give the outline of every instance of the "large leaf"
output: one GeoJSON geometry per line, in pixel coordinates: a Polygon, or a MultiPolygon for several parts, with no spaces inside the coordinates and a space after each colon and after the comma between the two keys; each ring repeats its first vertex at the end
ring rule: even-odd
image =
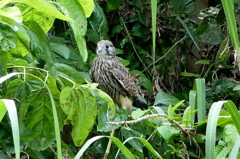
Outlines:
{"type": "Polygon", "coordinates": [[[0,22],[0,29],[1,27],[0,34],[0,45],[2,50],[4,51],[8,51],[10,47],[11,48],[15,48],[17,43],[17,33],[15,29],[10,25],[2,22],[0,22]]]}
{"type": "Polygon", "coordinates": [[[239,136],[239,134],[235,126],[233,125],[228,125],[226,126],[225,127],[223,133],[223,139],[231,149],[232,149],[235,144],[235,143],[237,140],[239,136]]]}
{"type": "Polygon", "coordinates": [[[22,138],[29,147],[38,151],[45,149],[51,145],[54,141],[55,137],[54,128],[54,119],[52,114],[53,114],[50,100],[46,89],[40,89],[29,98],[27,102],[23,103],[20,107],[20,111],[19,113],[21,136],[22,138]]]}
{"type": "MultiPolygon", "coordinates": [[[[125,138],[126,139],[127,139],[134,136],[135,137],[141,137],[142,135],[142,134],[132,129],[126,128],[124,129],[122,129],[122,133],[125,138]]],[[[136,140],[129,140],[128,143],[135,149],[140,152],[143,152],[143,145],[140,141],[136,140]]]]}
{"type": "Polygon", "coordinates": [[[56,63],[55,65],[57,69],[58,73],[58,75],[59,75],[65,78],[70,79],[74,81],[79,84],[81,84],[85,82],[85,81],[84,77],[80,74],[80,72],[69,66],[65,64],[56,63]]]}
{"type": "MultiPolygon", "coordinates": [[[[54,17],[62,20],[71,21],[71,19],[70,19],[62,14],[62,13],[58,11],[54,4],[49,2],[50,1],[40,0],[33,0],[35,1],[29,0],[22,0],[21,3],[23,3],[30,6],[43,13],[54,17]]],[[[14,2],[19,2],[18,0],[13,0],[13,2],[16,1],[14,2]]]]}
{"type": "Polygon", "coordinates": [[[89,18],[89,23],[94,31],[99,34],[100,39],[98,40],[103,39],[109,39],[108,34],[107,36],[108,29],[108,25],[105,14],[104,13],[102,9],[97,3],[98,2],[95,2],[95,6],[94,11],[90,17],[89,18]]]}
{"type": "Polygon", "coordinates": [[[162,104],[167,105],[174,105],[178,103],[179,101],[180,103],[180,100],[173,96],[164,92],[165,91],[161,91],[157,93],[155,103],[154,101],[154,105],[162,104]]]}
{"type": "Polygon", "coordinates": [[[83,144],[87,137],[91,129],[95,122],[95,120],[97,113],[97,105],[96,100],[90,93],[87,89],[83,87],[73,88],[74,89],[67,87],[62,90],[60,97],[60,103],[61,101],[63,111],[67,114],[67,120],[69,120],[73,126],[72,135],[73,140],[75,145],[77,146],[81,146],[83,144]]]}
{"type": "Polygon", "coordinates": [[[25,24],[29,25],[33,20],[37,22],[45,33],[47,33],[49,31],[53,24],[55,19],[55,16],[47,14],[43,12],[42,11],[25,4],[18,3],[17,6],[19,9],[20,7],[21,12],[25,14],[23,14],[24,22],[25,24]]]}
{"type": "Polygon", "coordinates": [[[172,4],[174,11],[179,12],[182,14],[182,13],[187,14],[189,14],[194,8],[194,1],[190,0],[171,0],[170,3],[171,6],[172,4]]]}
{"type": "Polygon", "coordinates": [[[74,36],[78,46],[78,48],[82,57],[84,62],[86,62],[88,55],[88,53],[86,47],[86,42],[84,37],[86,33],[87,27],[87,22],[83,8],[77,0],[61,0],[59,1],[61,8],[61,9],[64,13],[67,16],[74,20],[74,22],[70,22],[70,25],[73,30],[74,36]]]}
{"type": "Polygon", "coordinates": [[[226,36],[226,33],[222,31],[221,26],[217,24],[211,23],[207,21],[205,21],[199,25],[196,30],[196,37],[199,41],[210,44],[215,45],[219,44],[223,41],[226,36]]]}
{"type": "Polygon", "coordinates": [[[123,0],[108,0],[107,3],[107,9],[106,7],[107,11],[114,11],[115,10],[122,4],[123,0]]]}
{"type": "Polygon", "coordinates": [[[87,18],[90,17],[90,16],[92,13],[94,9],[94,0],[78,0],[83,8],[84,11],[87,18]]]}
{"type": "Polygon", "coordinates": [[[177,130],[173,128],[168,125],[162,125],[162,126],[157,128],[158,131],[163,138],[168,142],[169,142],[170,138],[175,134],[179,134],[179,131],[181,130],[177,130]]]}
{"type": "Polygon", "coordinates": [[[55,58],[49,43],[48,38],[39,25],[34,21],[32,21],[29,26],[28,26],[30,30],[28,30],[28,34],[31,40],[30,44],[30,48],[33,53],[38,56],[44,57],[44,59],[46,62],[46,68],[55,79],[57,76],[56,71],[57,73],[56,68],[54,64],[55,62],[55,58]]]}
{"type": "Polygon", "coordinates": [[[7,7],[1,10],[0,11],[0,16],[2,16],[12,19],[17,22],[20,23],[21,23],[23,19],[22,16],[21,12],[18,7],[14,6],[10,7],[7,7]]]}

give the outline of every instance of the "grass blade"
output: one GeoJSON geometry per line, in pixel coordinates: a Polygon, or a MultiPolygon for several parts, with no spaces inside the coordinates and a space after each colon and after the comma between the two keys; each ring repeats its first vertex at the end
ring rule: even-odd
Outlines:
{"type": "MultiPolygon", "coordinates": [[[[195,90],[191,90],[189,93],[189,103],[191,112],[193,112],[196,108],[196,100],[197,92],[195,90]]],[[[191,117],[191,125],[193,126],[195,122],[195,115],[194,113],[191,117]]]]}
{"type": "Polygon", "coordinates": [[[157,0],[151,0],[151,4],[152,20],[152,41],[153,39],[152,44],[153,47],[151,48],[153,49],[152,51],[153,63],[153,67],[155,67],[155,51],[156,45],[155,47],[156,43],[156,23],[157,7],[157,0]]]}
{"type": "Polygon", "coordinates": [[[8,114],[11,124],[13,139],[14,143],[14,147],[16,159],[20,159],[20,135],[19,130],[18,117],[17,113],[16,106],[13,100],[4,99],[0,99],[2,104],[2,102],[4,103],[6,108],[7,108],[8,114]]]}
{"type": "Polygon", "coordinates": [[[236,127],[239,134],[240,134],[240,126],[239,122],[240,120],[240,116],[238,112],[238,110],[236,106],[233,102],[229,100],[229,102],[228,100],[225,104],[224,102],[224,105],[228,111],[231,116],[234,123],[236,127]]]}
{"type": "Polygon", "coordinates": [[[94,142],[102,138],[106,137],[112,140],[118,147],[122,152],[127,159],[133,159],[135,158],[131,152],[122,144],[120,140],[115,137],[109,136],[98,136],[94,137],[88,140],[83,146],[77,154],[74,159],[80,159],[87,148],[94,142]]]}
{"type": "Polygon", "coordinates": [[[199,123],[205,120],[206,112],[206,97],[205,90],[206,92],[205,87],[205,79],[196,79],[195,82],[196,82],[197,96],[197,100],[198,116],[198,123],[199,123]]]}
{"type": "Polygon", "coordinates": [[[209,113],[207,126],[206,133],[206,139],[205,143],[206,151],[206,159],[213,159],[215,158],[214,154],[215,150],[216,132],[217,123],[219,115],[221,109],[223,104],[227,102],[228,101],[220,101],[218,102],[214,102],[211,107],[209,113]]]}

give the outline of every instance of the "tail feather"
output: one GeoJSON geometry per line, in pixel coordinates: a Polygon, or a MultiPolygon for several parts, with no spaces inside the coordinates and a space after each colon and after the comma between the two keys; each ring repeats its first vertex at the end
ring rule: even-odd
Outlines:
{"type": "Polygon", "coordinates": [[[137,106],[138,107],[142,109],[147,109],[148,107],[148,106],[144,99],[142,99],[144,98],[139,95],[138,95],[134,97],[134,102],[137,106]]]}

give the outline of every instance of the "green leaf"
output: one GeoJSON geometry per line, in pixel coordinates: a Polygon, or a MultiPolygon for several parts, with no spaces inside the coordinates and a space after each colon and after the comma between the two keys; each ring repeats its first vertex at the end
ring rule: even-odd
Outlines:
{"type": "Polygon", "coordinates": [[[181,76],[190,77],[194,77],[198,78],[199,76],[199,74],[190,73],[186,72],[181,72],[181,76]]]}
{"type": "Polygon", "coordinates": [[[170,5],[174,6],[173,7],[174,11],[179,12],[182,14],[184,13],[185,14],[189,14],[194,8],[194,2],[191,0],[170,0],[170,5]]]}
{"type": "Polygon", "coordinates": [[[90,16],[92,13],[94,9],[94,0],[78,0],[83,8],[84,11],[87,18],[90,17],[90,16]]]}
{"type": "Polygon", "coordinates": [[[201,78],[200,79],[196,79],[194,84],[196,85],[197,95],[197,100],[198,116],[198,122],[201,122],[205,120],[206,114],[206,92],[205,83],[205,79],[201,78]]]}
{"type": "Polygon", "coordinates": [[[198,64],[205,64],[206,65],[211,63],[207,60],[200,60],[196,62],[195,65],[198,64]]]}
{"type": "Polygon", "coordinates": [[[60,55],[61,56],[66,59],[68,59],[70,54],[70,50],[69,49],[66,45],[52,42],[51,44],[50,42],[50,45],[53,51],[60,55]]]}
{"type": "Polygon", "coordinates": [[[226,37],[226,33],[222,30],[220,25],[208,22],[209,21],[205,21],[199,25],[196,30],[196,37],[199,41],[210,44],[215,45],[222,43],[225,37],[226,37]]]}
{"type": "Polygon", "coordinates": [[[0,122],[1,122],[7,111],[6,107],[5,106],[3,101],[1,99],[0,101],[0,122]]]}
{"type": "Polygon", "coordinates": [[[116,10],[121,4],[122,4],[123,0],[109,0],[108,2],[107,0],[107,5],[106,9],[108,12],[116,10]]]}
{"type": "Polygon", "coordinates": [[[74,22],[70,22],[70,25],[73,31],[76,42],[77,42],[78,48],[82,57],[85,63],[88,57],[88,54],[86,46],[86,42],[84,37],[86,33],[87,27],[87,19],[86,19],[84,11],[78,0],[61,0],[59,1],[61,8],[61,9],[65,15],[66,15],[72,19],[74,20],[74,22]]]}
{"type": "Polygon", "coordinates": [[[81,146],[87,138],[90,131],[95,122],[95,120],[97,113],[97,105],[96,100],[87,89],[82,87],[74,88],[74,89],[66,87],[62,91],[60,97],[60,101],[62,105],[63,110],[67,115],[67,120],[71,121],[72,126],[73,124],[72,137],[75,145],[77,146],[81,146]]]}
{"type": "Polygon", "coordinates": [[[23,103],[20,107],[19,115],[20,123],[20,130],[22,139],[24,140],[27,145],[33,149],[38,151],[43,150],[50,146],[54,141],[55,140],[54,125],[54,121],[50,98],[49,98],[48,94],[46,94],[47,89],[42,89],[38,90],[33,94],[32,95],[27,102],[23,103]]]}
{"type": "Polygon", "coordinates": [[[43,57],[46,62],[46,68],[55,79],[57,76],[56,71],[57,73],[56,68],[54,64],[55,62],[55,58],[49,43],[48,38],[39,25],[34,21],[32,21],[29,26],[28,26],[30,30],[28,30],[28,34],[31,40],[30,44],[30,48],[32,52],[36,55],[39,55],[43,57]]]}
{"type": "Polygon", "coordinates": [[[8,18],[12,19],[18,23],[22,23],[23,18],[21,12],[18,7],[14,6],[10,7],[7,7],[1,10],[0,11],[0,15],[8,18]]]}
{"type": "MultiPolygon", "coordinates": [[[[49,15],[59,19],[67,21],[71,21],[71,19],[70,19],[62,14],[62,13],[58,11],[54,4],[49,2],[50,1],[38,0],[33,0],[35,1],[29,0],[22,0],[21,3],[23,3],[47,15],[49,15]]],[[[13,2],[18,2],[18,0],[13,0],[13,2]]]]}
{"type": "Polygon", "coordinates": [[[157,128],[157,129],[161,136],[168,142],[169,142],[170,138],[175,134],[179,134],[179,130],[174,129],[174,128],[169,125],[163,125],[157,128]]]}
{"type": "MultiPolygon", "coordinates": [[[[123,130],[122,128],[122,133],[125,139],[127,139],[134,136],[135,137],[140,137],[142,134],[132,129],[130,129],[124,128],[123,130]]],[[[128,140],[128,143],[135,149],[140,152],[143,152],[143,144],[138,140],[128,140]]]]}
{"type": "Polygon", "coordinates": [[[1,99],[0,100],[0,107],[6,107],[11,124],[13,140],[14,140],[14,145],[15,155],[16,159],[20,159],[20,140],[18,120],[18,116],[16,106],[13,100],[1,99]]]}
{"type": "Polygon", "coordinates": [[[182,125],[186,127],[190,127],[195,123],[192,123],[191,119],[192,115],[194,115],[197,111],[198,110],[193,110],[195,111],[191,112],[191,108],[189,105],[185,110],[183,115],[182,124],[182,125]]]}
{"type": "Polygon", "coordinates": [[[152,87],[153,89],[153,85],[150,79],[147,78],[145,74],[138,70],[131,70],[130,73],[132,76],[139,75],[140,75],[139,81],[144,88],[150,93],[152,93],[153,92],[152,87]]]}
{"type": "Polygon", "coordinates": [[[58,76],[59,75],[65,78],[66,79],[70,79],[79,84],[81,84],[85,82],[85,81],[84,77],[80,74],[80,72],[69,66],[65,64],[55,63],[56,68],[58,72],[58,76]]]}
{"type": "Polygon", "coordinates": [[[239,126],[240,114],[239,115],[238,110],[236,106],[233,102],[229,100],[229,101],[224,104],[224,105],[227,109],[232,118],[233,121],[236,127],[239,134],[240,134],[240,124],[239,126]]]}
{"type": "Polygon", "coordinates": [[[125,66],[128,66],[130,63],[130,61],[122,59],[123,58],[117,57],[118,61],[125,66]]]}
{"type": "Polygon", "coordinates": [[[237,140],[239,136],[239,134],[235,126],[233,125],[229,125],[225,126],[223,133],[223,141],[227,143],[227,144],[230,148],[231,150],[235,144],[235,143],[237,140]]]}
{"type": "Polygon", "coordinates": [[[17,33],[15,29],[10,25],[2,22],[0,22],[0,29],[1,27],[0,34],[0,45],[2,50],[4,51],[8,51],[10,47],[11,48],[15,48],[17,43],[17,33]]]}
{"type": "Polygon", "coordinates": [[[98,3],[94,1],[95,2],[95,6],[94,10],[92,14],[89,18],[89,23],[94,31],[99,34],[100,39],[98,41],[101,39],[109,39],[108,34],[107,36],[108,29],[108,25],[105,14],[102,9],[98,4],[98,3]]]}
{"type": "Polygon", "coordinates": [[[227,102],[228,101],[220,101],[218,102],[214,102],[211,107],[209,113],[207,126],[206,133],[206,137],[205,146],[207,151],[206,152],[206,159],[211,159],[215,158],[215,153],[214,155],[215,150],[216,134],[216,130],[217,124],[219,113],[223,104],[227,102]]]}
{"type": "Polygon", "coordinates": [[[131,114],[133,119],[136,119],[142,116],[147,112],[149,111],[147,110],[142,110],[138,108],[137,110],[131,112],[133,113],[131,114]]]}
{"type": "Polygon", "coordinates": [[[120,140],[115,137],[109,136],[98,136],[94,137],[87,141],[82,147],[77,154],[74,159],[78,159],[82,157],[80,156],[83,156],[83,154],[88,147],[94,142],[97,140],[101,139],[102,138],[106,137],[112,140],[116,145],[122,152],[127,159],[133,159],[134,157],[132,153],[122,144],[120,140]]]}
{"type": "Polygon", "coordinates": [[[161,91],[157,93],[155,103],[154,101],[154,105],[162,104],[167,105],[174,105],[178,103],[179,101],[180,103],[180,100],[173,96],[164,92],[165,91],[161,91]]]}
{"type": "Polygon", "coordinates": [[[46,33],[50,30],[53,25],[55,18],[55,17],[45,13],[40,10],[36,9],[37,8],[32,8],[31,6],[19,3],[18,2],[17,7],[20,8],[21,12],[24,13],[23,16],[24,20],[24,24],[28,25],[33,21],[37,22],[44,32],[45,33],[46,33]]]}

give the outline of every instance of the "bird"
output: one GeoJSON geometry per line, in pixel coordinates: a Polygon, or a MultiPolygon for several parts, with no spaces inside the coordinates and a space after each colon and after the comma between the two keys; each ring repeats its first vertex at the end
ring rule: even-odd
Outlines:
{"type": "Polygon", "coordinates": [[[129,115],[131,114],[132,110],[132,104],[136,102],[136,106],[142,109],[147,109],[148,107],[147,103],[143,100],[143,98],[137,91],[134,84],[133,79],[130,74],[128,70],[119,62],[116,55],[115,48],[112,42],[108,40],[102,40],[97,43],[97,47],[96,52],[97,55],[93,62],[92,66],[90,70],[90,75],[92,82],[99,83],[98,88],[108,94],[119,107],[124,109],[127,110],[129,115]]]}

